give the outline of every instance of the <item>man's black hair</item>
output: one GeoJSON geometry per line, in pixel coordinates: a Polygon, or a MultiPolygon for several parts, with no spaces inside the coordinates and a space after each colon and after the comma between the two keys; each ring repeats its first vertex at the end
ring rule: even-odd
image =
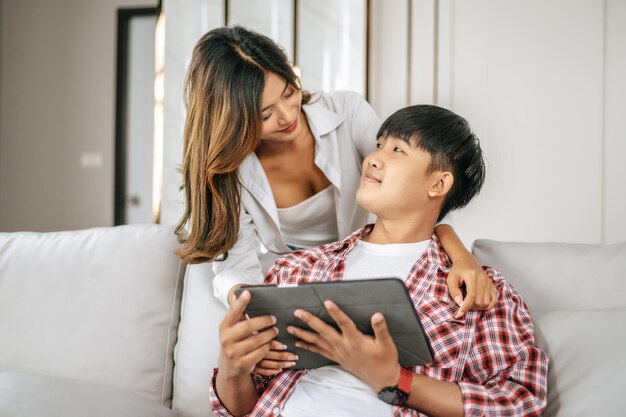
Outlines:
{"type": "Polygon", "coordinates": [[[454,179],[453,185],[445,198],[440,212],[439,219],[443,218],[449,211],[463,207],[469,203],[473,197],[477,195],[481,189],[485,178],[485,166],[478,138],[474,134],[471,130],[469,124],[465,119],[451,111],[434,105],[414,105],[399,110],[390,116],[381,126],[376,138],[384,137],[400,139],[423,150],[431,155],[431,163],[427,172],[442,171],[452,172],[454,179]]]}

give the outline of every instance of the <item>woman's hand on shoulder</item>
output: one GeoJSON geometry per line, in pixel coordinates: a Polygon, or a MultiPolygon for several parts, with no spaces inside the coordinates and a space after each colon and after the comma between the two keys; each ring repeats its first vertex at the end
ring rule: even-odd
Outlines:
{"type": "Polygon", "coordinates": [[[451,296],[460,307],[455,318],[463,317],[470,310],[490,310],[495,306],[498,300],[498,294],[492,282],[474,256],[468,255],[455,261],[448,273],[447,282],[449,291],[451,296]],[[462,288],[465,285],[465,297],[462,288]]]}

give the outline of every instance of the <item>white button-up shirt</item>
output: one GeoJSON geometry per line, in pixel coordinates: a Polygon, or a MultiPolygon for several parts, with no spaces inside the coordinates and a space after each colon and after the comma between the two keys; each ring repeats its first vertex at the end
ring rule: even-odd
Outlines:
{"type": "MultiPolygon", "coordinates": [[[[360,184],[361,168],[364,158],[375,149],[377,132],[380,126],[380,120],[371,107],[358,93],[341,91],[313,97],[312,103],[302,106],[315,140],[315,163],[333,185],[337,219],[338,238],[342,239],[371,220],[370,215],[357,204],[355,196],[360,184]]],[[[242,187],[240,226],[237,243],[228,251],[228,257],[225,261],[213,262],[215,296],[225,304],[228,292],[235,284],[262,285],[264,275],[278,255],[289,252],[281,234],[277,208],[268,179],[256,155],[252,153],[244,161],[238,171],[242,187]],[[263,247],[269,252],[264,253],[263,247]]]]}

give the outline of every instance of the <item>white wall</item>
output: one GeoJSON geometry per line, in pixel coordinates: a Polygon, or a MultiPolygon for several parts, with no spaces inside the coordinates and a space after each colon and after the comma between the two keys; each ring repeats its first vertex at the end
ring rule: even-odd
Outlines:
{"type": "Polygon", "coordinates": [[[2,77],[3,67],[2,63],[3,59],[3,31],[2,26],[3,18],[4,0],[0,0],[0,218],[2,216],[1,214],[4,210],[3,206],[4,206],[3,200],[1,197],[3,195],[2,190],[1,171],[3,149],[2,151],[2,99],[3,95],[2,84],[2,77]]]}
{"type": "Polygon", "coordinates": [[[109,225],[113,225],[113,175],[116,39],[117,7],[139,7],[156,6],[157,0],[4,0],[1,19],[0,118],[0,231],[27,230],[47,231],[109,225]],[[82,153],[102,154],[103,166],[96,169],[81,169],[80,158],[82,153]]]}
{"type": "Polygon", "coordinates": [[[406,0],[373,0],[371,4],[370,51],[370,58],[369,101],[382,119],[386,118],[394,111],[405,106],[408,100],[409,85],[408,80],[409,68],[408,53],[408,39],[409,31],[407,14],[408,10],[406,0]]]}
{"type": "Polygon", "coordinates": [[[375,47],[382,58],[373,74],[372,103],[383,118],[400,106],[416,103],[432,103],[447,107],[468,118],[481,140],[487,162],[488,176],[482,194],[465,209],[455,215],[456,230],[468,245],[477,237],[505,240],[607,243],[626,240],[626,225],[623,208],[626,204],[626,169],[622,161],[626,151],[626,123],[623,116],[626,112],[626,50],[626,6],[621,0],[568,0],[509,2],[493,0],[412,0],[410,10],[407,2],[374,0],[376,27],[384,30],[375,47]],[[408,38],[410,57],[398,67],[385,64],[385,57],[406,55],[408,38]],[[403,19],[410,11],[413,17],[410,24],[403,19]]]}
{"type": "Polygon", "coordinates": [[[166,224],[177,224],[184,210],[184,196],[179,189],[182,183],[180,172],[182,156],[182,142],[185,114],[183,98],[183,86],[186,70],[190,60],[193,47],[200,36],[210,29],[222,25],[224,13],[222,0],[165,0],[162,5],[166,17],[165,42],[165,65],[164,69],[165,83],[164,99],[163,192],[161,211],[161,223],[166,224]]]}
{"type": "Polygon", "coordinates": [[[480,200],[459,214],[460,232],[475,236],[483,235],[505,240],[556,240],[570,242],[600,242],[602,238],[602,205],[603,63],[603,10],[601,1],[591,0],[576,1],[556,0],[549,2],[537,1],[513,3],[487,1],[451,2],[448,10],[441,14],[440,37],[450,36],[450,49],[441,55],[440,65],[450,67],[450,77],[440,78],[439,103],[466,116],[480,135],[488,163],[489,174],[480,200]]]}

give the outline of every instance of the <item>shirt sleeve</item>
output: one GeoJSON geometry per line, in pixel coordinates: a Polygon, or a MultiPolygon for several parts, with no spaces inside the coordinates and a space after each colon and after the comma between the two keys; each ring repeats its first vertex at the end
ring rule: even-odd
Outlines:
{"type": "Polygon", "coordinates": [[[240,220],[238,236],[236,243],[228,252],[226,260],[213,262],[213,272],[216,274],[213,280],[214,296],[219,300],[228,308],[227,294],[232,287],[239,284],[254,285],[258,285],[263,283],[262,265],[260,259],[260,251],[261,245],[253,222],[251,217],[242,205],[240,212],[240,220]]]}
{"type": "Polygon", "coordinates": [[[264,285],[278,285],[281,283],[280,278],[280,266],[279,266],[275,263],[269,270],[265,276],[264,285]]]}
{"type": "Polygon", "coordinates": [[[485,271],[491,276],[498,276],[494,280],[497,289],[500,293],[500,301],[494,310],[482,313],[476,326],[474,347],[465,365],[464,378],[458,384],[462,392],[465,416],[541,416],[546,406],[548,359],[546,354],[534,345],[533,326],[530,315],[519,294],[507,283],[501,279],[496,271],[489,269],[485,271]]]}
{"type": "Polygon", "coordinates": [[[313,258],[305,256],[313,251],[309,250],[297,250],[276,259],[272,267],[268,271],[265,276],[264,285],[279,285],[287,283],[295,283],[302,272],[300,267],[313,258]]]}
{"type": "MultiPolygon", "coordinates": [[[[212,409],[215,414],[219,417],[234,417],[230,412],[224,405],[219,398],[215,387],[216,385],[216,380],[219,369],[215,367],[209,390],[209,397],[212,409]]],[[[253,381],[257,390],[259,396],[265,391],[267,384],[267,379],[269,379],[256,374],[252,374],[253,381]]]]}

